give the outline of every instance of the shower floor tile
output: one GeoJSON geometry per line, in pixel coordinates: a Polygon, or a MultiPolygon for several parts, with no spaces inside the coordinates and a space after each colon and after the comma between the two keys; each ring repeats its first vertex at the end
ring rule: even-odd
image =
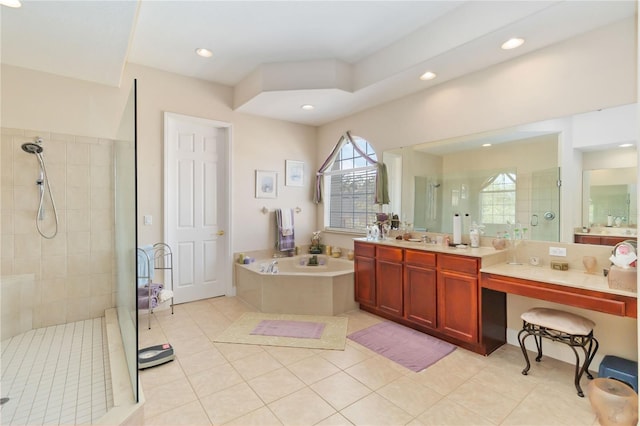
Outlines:
{"type": "Polygon", "coordinates": [[[4,341],[1,345],[1,378],[0,397],[10,399],[0,407],[1,425],[31,425],[88,424],[101,418],[113,404],[104,318],[95,319],[31,330],[4,341]]]}

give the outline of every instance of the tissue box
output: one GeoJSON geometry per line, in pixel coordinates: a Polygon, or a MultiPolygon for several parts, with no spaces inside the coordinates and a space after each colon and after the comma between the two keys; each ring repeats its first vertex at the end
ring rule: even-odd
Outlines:
{"type": "Polygon", "coordinates": [[[607,276],[608,278],[608,284],[610,288],[630,291],[637,292],[637,268],[623,268],[613,265],[611,267],[607,276]]]}

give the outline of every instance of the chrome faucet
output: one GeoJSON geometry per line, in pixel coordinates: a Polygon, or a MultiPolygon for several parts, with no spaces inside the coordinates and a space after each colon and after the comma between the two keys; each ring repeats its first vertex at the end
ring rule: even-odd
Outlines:
{"type": "Polygon", "coordinates": [[[278,272],[278,270],[277,266],[278,262],[277,260],[273,260],[267,267],[266,271],[264,272],[269,273],[273,273],[271,274],[278,272]]]}

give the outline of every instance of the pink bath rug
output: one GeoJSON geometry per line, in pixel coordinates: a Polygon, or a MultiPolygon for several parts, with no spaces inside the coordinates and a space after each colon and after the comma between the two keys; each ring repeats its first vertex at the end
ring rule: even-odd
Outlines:
{"type": "Polygon", "coordinates": [[[412,371],[418,372],[428,367],[455,350],[456,346],[431,336],[395,323],[385,321],[346,336],[350,339],[399,364],[412,371]]]}
{"type": "Polygon", "coordinates": [[[280,320],[262,320],[250,334],[255,335],[259,335],[285,337],[316,339],[321,337],[325,327],[325,323],[320,323],[304,321],[280,320]]]}

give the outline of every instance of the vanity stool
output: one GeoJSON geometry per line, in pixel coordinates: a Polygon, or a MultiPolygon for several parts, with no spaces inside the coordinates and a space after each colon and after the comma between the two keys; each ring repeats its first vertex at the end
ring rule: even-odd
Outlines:
{"type": "Polygon", "coordinates": [[[554,309],[536,307],[524,312],[521,316],[523,323],[523,328],[518,334],[518,340],[526,362],[526,367],[521,373],[526,376],[530,368],[530,364],[525,344],[526,338],[533,335],[538,352],[535,362],[540,362],[542,357],[542,337],[566,344],[572,349],[576,357],[575,375],[574,382],[578,395],[583,398],[584,394],[580,386],[580,380],[585,371],[589,380],[594,378],[587,370],[600,345],[593,335],[594,322],[578,315],[554,309]],[[580,366],[580,357],[576,348],[582,348],[585,356],[582,366],[580,366]]]}

